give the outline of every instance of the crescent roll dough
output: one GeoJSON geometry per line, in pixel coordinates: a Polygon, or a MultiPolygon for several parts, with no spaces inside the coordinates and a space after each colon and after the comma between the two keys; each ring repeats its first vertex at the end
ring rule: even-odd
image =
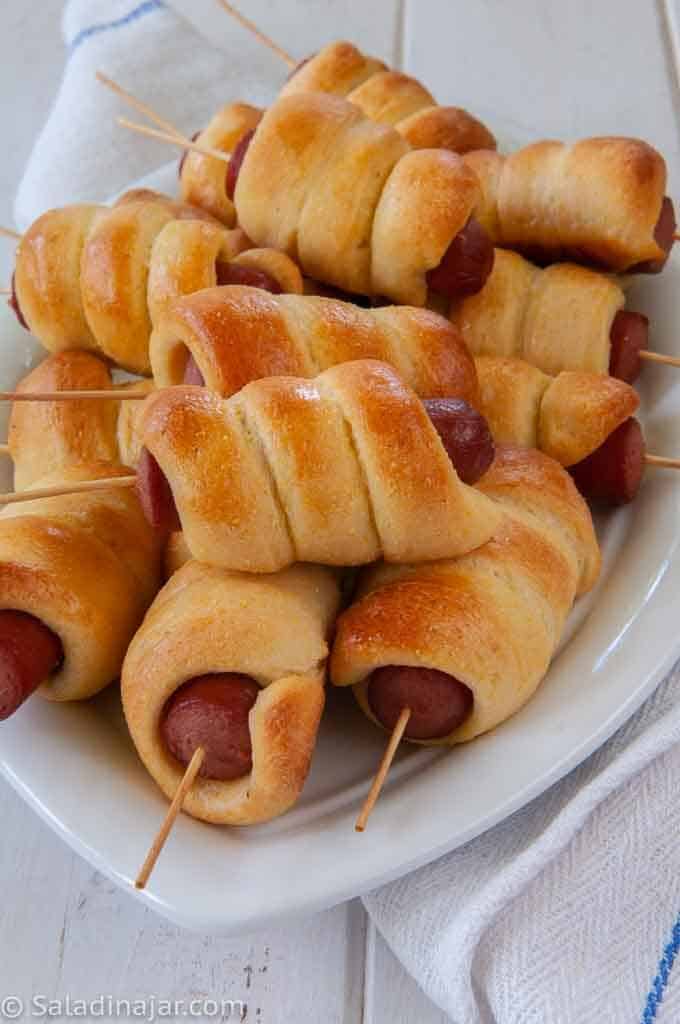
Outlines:
{"type": "Polygon", "coordinates": [[[480,493],[460,481],[422,404],[387,365],[372,361],[358,361],[331,368],[313,380],[279,376],[250,383],[232,398],[224,400],[203,388],[170,388],[149,397],[141,422],[141,439],[159,464],[171,487],[189,550],[195,558],[228,568],[254,572],[273,572],[297,560],[344,566],[367,563],[381,556],[390,561],[426,560],[462,553],[482,544],[495,529],[500,513],[480,493]]]}
{"type": "Polygon", "coordinates": [[[339,41],[327,45],[302,65],[290,78],[281,91],[281,97],[298,93],[324,92],[342,96],[361,109],[365,116],[378,123],[391,126],[404,136],[413,148],[445,148],[457,153],[484,148],[493,149],[496,145],[494,137],[482,123],[461,108],[439,106],[426,88],[414,78],[397,71],[389,70],[385,64],[363,54],[350,42],[339,41]]]}
{"type": "Polygon", "coordinates": [[[362,358],[379,359],[394,366],[404,381],[423,397],[461,397],[474,406],[478,399],[475,366],[455,327],[429,310],[394,306],[368,310],[333,299],[293,295],[275,296],[258,289],[229,286],[198,292],[174,302],[156,324],[150,343],[150,356],[156,385],[163,387],[182,383],[188,356],[192,355],[210,389],[227,397],[253,379],[284,374],[311,377],[336,364],[362,358]]]}
{"type": "Polygon", "coordinates": [[[555,260],[578,251],[579,257],[621,273],[641,262],[662,260],[666,254],[653,237],[666,190],[666,163],[658,152],[642,140],[620,137],[596,137],[569,144],[552,141],[538,142],[507,156],[486,152],[465,154],[464,160],[476,173],[481,183],[483,197],[475,215],[495,241],[502,246],[524,250],[536,250],[555,260]]]}
{"type": "MultiPolygon", "coordinates": [[[[75,205],[47,212],[32,224],[17,247],[14,286],[15,297],[26,324],[47,349],[54,352],[79,348],[99,352],[130,371],[149,373],[148,344],[151,326],[147,297],[147,287],[153,243],[163,227],[176,221],[199,222],[207,233],[210,223],[216,231],[220,226],[205,212],[148,190],[140,189],[124,194],[112,208],[90,205],[75,205]]],[[[196,253],[190,246],[186,253],[186,266],[182,265],[182,254],[173,250],[172,271],[165,276],[174,280],[175,292],[187,287],[195,270],[196,253]]],[[[234,255],[248,242],[240,231],[229,236],[234,255]]]]}
{"type": "Polygon", "coordinates": [[[545,373],[555,375],[564,370],[576,370],[595,373],[608,373],[611,353],[610,333],[616,313],[625,306],[625,297],[622,290],[610,277],[570,263],[555,264],[545,269],[538,268],[513,251],[497,249],[492,272],[480,292],[455,304],[451,310],[451,320],[459,329],[471,352],[477,355],[513,357],[527,361],[545,373]]]}
{"type": "Polygon", "coordinates": [[[375,721],[366,697],[368,675],[383,665],[419,666],[448,673],[470,688],[475,698],[471,715],[447,737],[422,742],[444,746],[465,741],[491,729],[512,715],[530,698],[542,680],[553,657],[574,599],[594,586],[600,567],[600,555],[589,511],[567,473],[551,459],[534,450],[498,449],[495,462],[477,486],[504,509],[504,517],[494,537],[484,547],[459,559],[411,566],[380,566],[366,570],[359,582],[358,599],[339,617],[331,660],[331,679],[337,686],[353,685],[358,702],[366,714],[375,721]]]}
{"type": "Polygon", "coordinates": [[[635,413],[639,405],[638,395],[630,385],[607,375],[570,371],[563,371],[553,378],[523,360],[487,356],[476,358],[480,395],[479,410],[486,417],[495,440],[500,443],[539,448],[564,466],[570,466],[580,461],[597,449],[617,427],[635,413]]]}
{"type": "MultiPolygon", "coordinates": [[[[87,400],[52,401],[13,403],[9,424],[8,443],[14,466],[14,490],[24,490],[41,478],[69,466],[100,461],[135,466],[139,457],[137,421],[142,408],[142,401],[87,400]]],[[[58,353],[45,359],[20,381],[16,389],[19,393],[70,390],[103,390],[112,386],[110,367],[90,352],[74,350],[58,353]]],[[[121,387],[150,392],[153,388],[153,381],[137,380],[121,387]]]]}
{"type": "Polygon", "coordinates": [[[195,817],[212,823],[242,825],[269,820],[290,808],[300,794],[309,769],[323,706],[327,638],[339,603],[339,591],[333,572],[316,567],[296,565],[269,577],[235,573],[192,561],[179,570],[159,594],[129,647],[122,673],[123,708],[133,741],[146,768],[169,799],[173,796],[185,770],[169,753],[162,742],[159,725],[164,705],[177,688],[192,678],[208,673],[233,672],[250,675],[262,689],[249,715],[253,760],[252,772],[240,780],[220,781],[198,777],[186,797],[182,808],[195,817]]]}
{"type": "Polygon", "coordinates": [[[266,273],[272,278],[283,292],[303,293],[303,280],[297,265],[286,254],[270,249],[255,249],[241,229],[228,230],[215,224],[186,220],[174,220],[167,224],[155,238],[151,252],[147,294],[149,313],[154,325],[173,300],[218,285],[218,270],[229,264],[266,273]]]}
{"type": "MultiPolygon", "coordinates": [[[[64,663],[42,686],[40,692],[48,699],[59,701],[83,699],[101,690],[118,675],[130,641],[159,585],[159,538],[146,521],[133,489],[114,487],[108,490],[59,496],[8,506],[0,512],[0,609],[20,610],[38,618],[60,638],[64,652],[64,663]]],[[[127,475],[129,471],[113,463],[93,462],[67,467],[34,483],[36,487],[127,475]]]]}
{"type": "Polygon", "coordinates": [[[282,250],[295,260],[308,276],[354,293],[384,295],[395,302],[423,306],[427,297],[427,272],[439,265],[451,242],[466,224],[481,196],[477,177],[458,156],[445,150],[413,150],[396,130],[368,120],[356,106],[340,98],[322,93],[297,93],[279,100],[264,114],[241,166],[234,197],[240,226],[256,244],[282,250]]]}
{"type": "MultiPolygon", "coordinates": [[[[234,227],[236,220],[234,207],[226,192],[226,181],[228,166],[224,161],[192,150],[187,150],[180,163],[180,193],[184,202],[203,208],[228,227],[234,227]]],[[[233,103],[224,106],[216,113],[205,128],[195,136],[195,141],[202,146],[231,153],[242,136],[256,127],[262,116],[262,110],[243,103],[233,103]]]]}

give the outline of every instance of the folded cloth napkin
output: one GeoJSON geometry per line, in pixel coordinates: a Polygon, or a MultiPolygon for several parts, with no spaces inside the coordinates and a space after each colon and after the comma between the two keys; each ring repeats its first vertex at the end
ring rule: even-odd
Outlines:
{"type": "MultiPolygon", "coordinates": [[[[524,809],[459,850],[364,898],[367,910],[397,956],[425,990],[456,1024],[669,1024],[680,1021],[680,968],[671,973],[680,939],[680,735],[680,667],[676,669],[634,718],[584,764],[524,809]]],[[[221,12],[213,0],[69,0],[64,13],[64,33],[70,59],[51,115],[36,145],[16,200],[16,221],[22,228],[47,207],[80,199],[100,199],[123,188],[167,158],[167,149],[118,129],[113,118],[124,110],[120,101],[94,82],[95,69],[102,69],[187,132],[195,131],[222,102],[235,98],[266,104],[280,85],[286,70],[221,12]]],[[[298,56],[315,49],[312,40],[346,34],[349,15],[370,52],[380,52],[369,8],[352,0],[295,0],[295,39],[298,56]]],[[[247,4],[283,42],[291,20],[289,0],[276,4],[247,4]]]]}
{"type": "Polygon", "coordinates": [[[172,158],[179,160],[180,151],[159,142],[147,140],[115,124],[117,114],[149,124],[144,117],[130,110],[120,99],[95,80],[95,71],[101,70],[189,135],[205,124],[219,106],[233,99],[243,99],[256,105],[269,103],[287,72],[272,55],[248,37],[241,27],[217,9],[217,37],[226,49],[217,49],[184,18],[161,0],[69,0],[63,14],[63,33],[68,52],[66,69],[52,112],[37,140],[16,197],[14,213],[17,226],[23,231],[34,218],[51,207],[77,201],[102,201],[172,158]]]}

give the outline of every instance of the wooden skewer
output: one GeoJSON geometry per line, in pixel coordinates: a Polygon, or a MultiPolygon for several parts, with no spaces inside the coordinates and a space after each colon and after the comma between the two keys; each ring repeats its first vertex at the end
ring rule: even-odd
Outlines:
{"type": "Polygon", "coordinates": [[[137,479],[136,475],[128,475],[119,477],[105,478],[60,484],[38,489],[0,494],[0,506],[65,495],[80,493],[86,493],[120,487],[126,488],[135,486],[137,479]]]}
{"type": "Polygon", "coordinates": [[[292,69],[296,67],[298,62],[278,44],[263,32],[251,21],[225,0],[218,0],[223,9],[248,31],[252,33],[259,41],[271,50],[292,69]]]}
{"type": "Polygon", "coordinates": [[[117,123],[122,126],[139,134],[163,141],[183,149],[189,149],[225,162],[229,163],[230,158],[228,154],[222,151],[193,142],[185,137],[151,128],[123,117],[117,117],[117,123]]]}
{"type": "Polygon", "coordinates": [[[137,392],[133,390],[117,389],[112,388],[108,390],[69,390],[50,392],[0,392],[0,401],[24,402],[43,401],[98,400],[104,399],[111,400],[137,400],[141,401],[148,397],[148,393],[137,392]]]}
{"type": "Polygon", "coordinates": [[[22,236],[21,234],[11,229],[4,227],[0,226],[0,235],[11,238],[17,240],[21,240],[22,236]]]}
{"type": "Polygon", "coordinates": [[[664,468],[680,469],[680,458],[672,458],[650,454],[645,454],[644,458],[647,465],[655,467],[664,468]]]}
{"type": "MultiPolygon", "coordinates": [[[[125,476],[99,479],[60,484],[40,489],[0,494],[0,506],[56,496],[80,493],[85,493],[119,487],[126,488],[135,486],[137,479],[136,475],[125,476]]],[[[680,469],[680,458],[672,458],[650,454],[645,454],[645,460],[648,465],[663,468],[680,469]]],[[[374,803],[389,765],[383,770],[381,765],[374,787],[378,783],[374,803]]],[[[391,744],[386,753],[386,758],[391,749],[391,744]]],[[[368,798],[370,799],[373,792],[373,788],[368,798]]]]}
{"type": "Polygon", "coordinates": [[[10,455],[10,449],[8,444],[0,444],[0,455],[4,455],[6,456],[10,455]]]}
{"type": "Polygon", "coordinates": [[[171,123],[158,114],[155,110],[126,90],[116,82],[100,71],[96,71],[97,80],[121,98],[129,105],[144,115],[161,129],[170,134],[182,139],[183,145],[188,139],[171,123]]]}
{"type": "Polygon", "coordinates": [[[204,749],[198,746],[179,785],[166,815],[135,881],[135,888],[144,889],[173,826],[181,810],[183,802],[197,775],[203,762],[205,755],[204,749]]]}
{"type": "Polygon", "coordinates": [[[0,288],[0,295],[11,295],[13,289],[9,288],[0,288]]]}
{"type": "Polygon", "coordinates": [[[665,364],[680,368],[680,358],[646,350],[640,350],[640,358],[647,361],[665,364]]]}
{"type": "Polygon", "coordinates": [[[360,832],[364,831],[369,817],[376,803],[411,715],[411,708],[403,708],[392,732],[391,736],[368,794],[355,824],[355,831],[360,832]]]}

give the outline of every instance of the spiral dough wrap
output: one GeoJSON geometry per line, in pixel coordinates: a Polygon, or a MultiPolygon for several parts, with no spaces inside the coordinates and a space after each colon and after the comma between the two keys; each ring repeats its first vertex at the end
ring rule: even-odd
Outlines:
{"type": "Polygon", "coordinates": [[[207,673],[236,672],[251,676],[261,688],[249,716],[253,763],[250,774],[230,782],[198,777],[184,800],[183,809],[201,820],[222,824],[242,825],[265,821],[284,812],[297,800],[307,775],[324,702],[325,663],[328,651],[326,639],[338,606],[339,592],[333,572],[318,567],[297,565],[269,577],[228,572],[193,560],[178,570],[158,596],[130,646],[122,672],[123,706],[131,736],[147,769],[169,799],[173,796],[185,770],[163,746],[159,725],[166,702],[185,681],[207,673]]]}
{"type": "Polygon", "coordinates": [[[590,514],[566,472],[539,451],[500,449],[494,464],[477,486],[500,504],[505,514],[497,533],[484,547],[459,559],[411,566],[380,566],[366,570],[359,582],[357,599],[339,618],[331,659],[331,680],[338,686],[352,685],[361,708],[378,725],[367,697],[368,677],[382,666],[409,666],[443,672],[464,684],[473,694],[471,714],[449,734],[426,743],[444,745],[466,741],[494,727],[516,712],[534,693],[555,654],[573,600],[593,586],[599,573],[600,556],[590,514]]]}

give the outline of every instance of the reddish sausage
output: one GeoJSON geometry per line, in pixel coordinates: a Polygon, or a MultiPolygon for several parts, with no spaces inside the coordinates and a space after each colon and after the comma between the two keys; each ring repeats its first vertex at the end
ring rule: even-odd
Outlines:
{"type": "MultiPolygon", "coordinates": [[[[430,417],[458,474],[465,483],[472,483],[481,477],[493,460],[495,450],[492,437],[486,420],[464,401],[453,399],[433,399],[424,403],[430,417]]],[[[143,448],[137,469],[137,488],[142,507],[149,522],[156,528],[172,530],[181,528],[173,496],[169,485],[159,465],[148,450],[143,448]]],[[[185,369],[184,384],[205,384],[201,371],[190,354],[185,369]]]]}
{"type": "Polygon", "coordinates": [[[280,294],[282,289],[279,283],[269,273],[230,262],[217,261],[216,266],[217,285],[243,285],[258,288],[276,294],[280,294]]]}
{"type": "Polygon", "coordinates": [[[258,696],[260,686],[248,676],[236,673],[221,673],[197,677],[181,686],[169,699],[164,708],[161,723],[161,732],[168,751],[183,765],[187,765],[199,745],[205,749],[205,756],[200,771],[201,776],[217,780],[233,780],[248,774],[252,767],[252,747],[249,726],[249,713],[258,696]]]}
{"type": "Polygon", "coordinates": [[[20,325],[26,329],[29,329],[21,309],[16,292],[16,285],[15,280],[16,274],[15,271],[12,275],[11,286],[11,294],[8,303],[9,307],[12,309],[20,325]]]}
{"type": "Polygon", "coordinates": [[[648,348],[649,322],[647,317],[640,313],[621,310],[615,315],[610,332],[610,340],[611,344],[609,370],[610,375],[626,382],[633,383],[639,375],[641,368],[640,352],[648,348]]]}
{"type": "Polygon", "coordinates": [[[663,269],[672,248],[677,227],[673,204],[670,197],[665,196],[662,205],[660,215],[655,228],[654,235],[655,240],[665,254],[661,260],[643,262],[631,268],[630,272],[657,273],[663,269]]]}
{"type": "Polygon", "coordinates": [[[425,740],[445,737],[460,726],[471,714],[473,703],[473,693],[467,686],[451,675],[437,670],[419,667],[387,666],[375,670],[369,678],[367,693],[368,701],[372,712],[384,727],[389,730],[393,729],[402,710],[407,706],[412,710],[404,735],[408,738],[425,740]]]}
{"type": "Polygon", "coordinates": [[[427,279],[429,287],[434,291],[450,298],[475,294],[483,287],[493,267],[494,261],[494,248],[491,240],[486,232],[474,217],[470,217],[464,228],[452,241],[438,267],[428,272],[427,279]]]}
{"type": "Polygon", "coordinates": [[[0,720],[4,720],[14,713],[20,706],[49,675],[63,663],[63,649],[59,638],[37,618],[24,612],[4,609],[0,614],[0,720]]]}
{"type": "Polygon", "coordinates": [[[639,489],[645,465],[645,442],[639,422],[634,418],[629,418],[614,431],[600,447],[585,459],[570,468],[570,472],[579,490],[587,499],[610,505],[620,505],[632,501],[639,489]]]}
{"type": "Polygon", "coordinates": [[[154,528],[168,532],[181,529],[181,525],[172,492],[166,477],[152,454],[146,448],[142,448],[137,469],[137,477],[136,488],[143,511],[148,521],[154,528]]]}
{"type": "Polygon", "coordinates": [[[482,477],[493,461],[495,453],[494,441],[486,419],[462,399],[440,398],[424,400],[424,405],[461,480],[467,484],[474,484],[482,477]]]}
{"type": "Polygon", "coordinates": [[[255,133],[254,129],[244,134],[234,148],[231,155],[227,168],[226,183],[226,193],[228,198],[233,201],[236,186],[241,166],[247,151],[255,133]]]}
{"type": "Polygon", "coordinates": [[[205,380],[201,371],[192,354],[190,353],[185,369],[182,384],[205,387],[205,380]]]}

